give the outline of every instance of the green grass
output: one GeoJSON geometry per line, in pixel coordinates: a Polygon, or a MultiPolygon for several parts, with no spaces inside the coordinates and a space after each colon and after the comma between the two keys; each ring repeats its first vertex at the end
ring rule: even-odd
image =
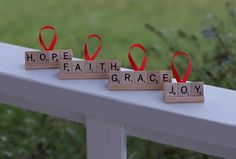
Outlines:
{"type": "MultiPolygon", "coordinates": [[[[103,48],[101,54],[99,54],[98,59],[121,59],[123,66],[129,67],[127,54],[130,44],[135,43],[142,43],[145,47],[156,46],[160,52],[149,54],[147,69],[167,69],[169,65],[172,53],[166,49],[165,43],[144,27],[146,23],[150,23],[160,30],[175,37],[173,43],[181,43],[183,51],[187,51],[193,56],[202,55],[201,50],[193,49],[187,43],[179,41],[174,32],[178,30],[183,30],[189,34],[193,34],[202,39],[201,30],[208,24],[209,16],[214,15],[222,19],[229,19],[222,0],[200,0],[196,1],[182,0],[175,1],[171,0],[152,0],[148,1],[138,0],[98,0],[94,1],[62,0],[53,1],[45,0],[20,1],[12,0],[0,0],[0,41],[33,48],[41,49],[38,40],[38,30],[41,26],[49,24],[55,26],[59,35],[56,49],[71,48],[77,57],[83,57],[82,50],[83,45],[88,35],[92,33],[97,33],[101,35],[103,39],[103,48]]],[[[0,111],[0,118],[2,122],[0,124],[0,158],[20,158],[24,156],[30,156],[33,158],[55,158],[59,159],[68,158],[85,158],[85,131],[83,126],[45,116],[38,114],[9,107],[1,104],[0,111]]],[[[129,138],[128,147],[130,159],[153,158],[167,159],[178,158],[184,159],[185,158],[200,159],[211,158],[204,155],[180,150],[173,150],[169,147],[133,138],[129,138]]],[[[140,64],[142,55],[137,54],[133,54],[134,57],[140,64]]],[[[139,49],[131,52],[140,53],[139,49]]],[[[203,46],[208,47],[209,41],[203,46]]],[[[197,62],[201,62],[200,58],[197,62]]]]}
{"type": "MultiPolygon", "coordinates": [[[[60,0],[56,2],[47,0],[35,1],[24,1],[0,0],[0,29],[1,41],[12,43],[29,47],[41,49],[38,40],[38,30],[42,25],[49,24],[54,25],[57,29],[59,37],[56,49],[67,48],[72,48],[74,52],[77,56],[82,57],[82,46],[86,40],[87,36],[92,33],[99,33],[103,38],[103,49],[101,55],[97,58],[120,58],[125,66],[129,66],[127,56],[127,52],[130,44],[135,43],[141,43],[146,46],[155,44],[157,45],[162,42],[144,27],[145,22],[151,23],[161,30],[174,30],[181,29],[194,34],[200,35],[202,26],[206,23],[208,14],[215,14],[223,18],[227,17],[223,6],[225,2],[218,0],[203,0],[193,1],[183,0],[175,1],[167,0],[151,1],[145,2],[141,0],[132,1],[120,0],[119,1],[113,0],[98,0],[90,2],[74,0],[66,1],[60,0]]],[[[157,57],[153,59],[151,57],[148,65],[150,68],[157,67],[156,63],[163,67],[168,61],[162,61],[157,57]]]]}

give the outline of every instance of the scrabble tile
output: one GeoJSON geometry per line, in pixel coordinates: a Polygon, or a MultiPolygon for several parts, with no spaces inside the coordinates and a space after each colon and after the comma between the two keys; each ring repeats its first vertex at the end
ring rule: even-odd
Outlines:
{"type": "Polygon", "coordinates": [[[171,71],[160,71],[160,83],[168,82],[172,82],[172,75],[171,71]]]}
{"type": "Polygon", "coordinates": [[[122,85],[125,85],[130,84],[130,86],[133,82],[134,84],[134,72],[132,71],[123,71],[122,74],[122,85]]]}
{"type": "MultiPolygon", "coordinates": [[[[163,90],[164,88],[164,84],[159,84],[161,83],[155,84],[157,81],[158,83],[159,73],[160,75],[159,71],[117,71],[123,73],[121,74],[121,78],[122,80],[121,85],[117,86],[110,86],[108,83],[108,87],[109,89],[118,90],[156,90],[163,90]],[[148,75],[151,76],[151,81],[149,78],[149,84],[148,81],[148,75]]],[[[177,95],[177,87],[174,87],[175,95],[177,95]]],[[[117,72],[115,71],[110,71],[109,74],[111,74],[111,72],[117,72]]]]}
{"type": "Polygon", "coordinates": [[[49,62],[51,63],[55,63],[59,62],[61,55],[61,53],[60,52],[56,52],[50,51],[49,54],[49,62]]]}
{"type": "Polygon", "coordinates": [[[72,63],[72,72],[77,73],[84,73],[85,69],[84,67],[85,65],[84,66],[85,62],[86,61],[71,61],[72,63]]]}
{"type": "Polygon", "coordinates": [[[37,53],[35,52],[25,52],[25,62],[28,63],[37,63],[36,58],[37,60],[37,55],[38,51],[37,53]]]}
{"type": "Polygon", "coordinates": [[[177,96],[177,83],[165,83],[164,86],[164,94],[166,97],[173,96],[177,96]]]}
{"type": "Polygon", "coordinates": [[[108,67],[109,71],[120,71],[121,63],[121,61],[119,60],[109,60],[108,67]]]}
{"type": "Polygon", "coordinates": [[[60,68],[60,73],[71,73],[72,71],[72,61],[62,60],[64,61],[60,61],[60,66],[59,64],[60,68]]]}
{"type": "Polygon", "coordinates": [[[148,71],[147,74],[147,83],[150,84],[159,84],[160,82],[160,72],[158,71],[148,71]]]}
{"type": "Polygon", "coordinates": [[[120,85],[122,84],[122,72],[118,71],[111,71],[113,72],[109,72],[109,77],[108,81],[109,83],[108,84],[110,87],[120,85]]]}
{"type": "Polygon", "coordinates": [[[191,96],[204,96],[204,87],[203,89],[204,85],[204,82],[193,82],[190,84],[191,88],[191,96]]]}
{"type": "Polygon", "coordinates": [[[72,59],[73,54],[71,49],[67,49],[69,50],[60,50],[42,51],[29,51],[25,52],[25,68],[28,69],[34,69],[51,68],[57,68],[59,67],[59,63],[64,53],[65,59],[72,59]],[[33,56],[32,58],[31,56],[31,52],[33,56]]]}
{"type": "Polygon", "coordinates": [[[73,54],[72,50],[70,49],[66,50],[60,50],[61,53],[60,60],[72,60],[73,54]]]}
{"type": "Polygon", "coordinates": [[[109,62],[106,60],[96,60],[96,72],[108,72],[108,66],[109,62]]]}
{"type": "Polygon", "coordinates": [[[85,72],[89,73],[90,72],[96,72],[96,61],[92,60],[86,60],[84,66],[85,64],[84,68],[85,66],[85,72]]]}
{"type": "Polygon", "coordinates": [[[190,83],[177,83],[178,94],[176,95],[181,96],[190,96],[191,94],[190,95],[191,90],[190,92],[191,86],[190,88],[190,83]]]}
{"type": "Polygon", "coordinates": [[[41,52],[37,54],[37,63],[48,63],[49,61],[49,53],[47,52],[41,52]]]}
{"type": "Polygon", "coordinates": [[[135,82],[133,83],[138,84],[146,84],[147,82],[147,72],[145,71],[135,71],[134,76],[134,78],[135,82]]]}

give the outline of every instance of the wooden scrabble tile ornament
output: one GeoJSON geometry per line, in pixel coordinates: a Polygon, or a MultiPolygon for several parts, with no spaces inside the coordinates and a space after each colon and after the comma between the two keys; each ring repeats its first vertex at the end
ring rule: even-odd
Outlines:
{"type": "Polygon", "coordinates": [[[73,55],[72,51],[71,49],[61,50],[53,50],[55,46],[57,39],[57,34],[55,28],[52,26],[50,26],[46,25],[48,26],[44,26],[40,29],[39,36],[39,41],[43,49],[42,51],[26,51],[25,54],[25,69],[33,69],[52,68],[59,68],[59,61],[62,60],[71,60],[73,55]],[[41,30],[42,31],[47,29],[52,30],[54,31],[54,35],[50,45],[47,47],[44,42],[41,34],[41,30]]]}
{"type": "Polygon", "coordinates": [[[129,49],[128,56],[128,58],[132,67],[134,71],[110,71],[109,74],[108,85],[108,89],[113,90],[156,90],[154,89],[160,90],[164,88],[164,83],[166,82],[170,83],[172,80],[172,76],[171,71],[167,71],[163,70],[159,71],[144,71],[147,60],[145,48],[140,44],[132,44],[129,49]],[[142,63],[140,67],[138,67],[131,56],[131,49],[136,47],[136,48],[140,48],[144,52],[144,57],[142,63]]]}
{"type": "Polygon", "coordinates": [[[176,79],[177,83],[165,83],[164,86],[164,101],[167,103],[197,103],[204,102],[204,82],[186,82],[191,71],[192,63],[192,62],[188,54],[184,52],[177,52],[173,55],[172,59],[171,66],[173,74],[176,79]],[[188,66],[183,78],[182,80],[175,67],[173,62],[175,58],[176,57],[180,55],[184,55],[183,56],[189,59],[188,66]]]}
{"type": "Polygon", "coordinates": [[[111,71],[119,71],[121,66],[121,62],[118,60],[95,60],[102,48],[102,44],[101,42],[102,40],[100,36],[96,34],[91,34],[88,38],[88,39],[92,38],[96,38],[100,43],[98,47],[92,56],[91,58],[88,51],[88,43],[85,43],[84,48],[84,52],[85,60],[76,61],[72,61],[64,60],[60,61],[60,65],[59,78],[62,79],[104,79],[108,78],[108,72],[111,71]]]}

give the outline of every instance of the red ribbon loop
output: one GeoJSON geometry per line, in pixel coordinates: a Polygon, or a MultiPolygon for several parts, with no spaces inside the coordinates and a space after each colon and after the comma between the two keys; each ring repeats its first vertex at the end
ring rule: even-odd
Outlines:
{"type": "Polygon", "coordinates": [[[143,71],[145,68],[147,60],[146,53],[146,51],[144,47],[140,44],[132,44],[129,49],[128,56],[129,61],[134,71],[143,71]],[[142,62],[140,66],[141,67],[138,67],[131,56],[131,49],[136,47],[142,49],[143,53],[144,53],[144,57],[142,62]]]}
{"type": "Polygon", "coordinates": [[[86,42],[84,46],[84,55],[86,60],[94,60],[97,56],[100,51],[101,51],[102,47],[102,40],[100,36],[96,34],[91,34],[88,38],[88,39],[93,38],[97,38],[95,39],[99,40],[100,44],[92,56],[91,58],[88,52],[88,43],[86,42]]]}
{"type": "Polygon", "coordinates": [[[171,66],[173,74],[175,77],[177,82],[186,82],[188,79],[189,75],[191,71],[192,64],[192,60],[191,60],[189,55],[187,53],[183,52],[177,52],[173,55],[172,59],[171,66]],[[183,79],[180,78],[180,76],[177,71],[175,67],[173,62],[175,58],[176,57],[180,55],[184,55],[184,57],[188,58],[189,61],[188,62],[187,70],[185,72],[183,79]]]}
{"type": "Polygon", "coordinates": [[[40,27],[39,36],[39,40],[41,45],[43,49],[47,51],[52,50],[53,50],[57,41],[57,35],[56,30],[53,26],[47,25],[45,27],[44,25],[41,29],[40,27]],[[49,29],[54,31],[54,36],[48,48],[47,46],[46,46],[42,38],[41,31],[46,30],[44,29],[49,29]]]}

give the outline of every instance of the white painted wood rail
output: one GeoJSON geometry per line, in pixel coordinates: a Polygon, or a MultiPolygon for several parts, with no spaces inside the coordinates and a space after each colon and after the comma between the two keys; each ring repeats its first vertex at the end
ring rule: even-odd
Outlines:
{"type": "Polygon", "coordinates": [[[206,99],[205,103],[195,104],[167,104],[163,103],[163,91],[111,91],[107,90],[107,80],[59,80],[57,77],[58,69],[30,70],[24,70],[24,52],[31,49],[3,43],[0,43],[0,102],[41,113],[47,114],[85,124],[87,133],[87,152],[88,159],[126,159],[126,136],[129,135],[158,142],[213,155],[230,159],[236,159],[236,91],[229,90],[210,86],[205,86],[205,93],[206,99]]]}

